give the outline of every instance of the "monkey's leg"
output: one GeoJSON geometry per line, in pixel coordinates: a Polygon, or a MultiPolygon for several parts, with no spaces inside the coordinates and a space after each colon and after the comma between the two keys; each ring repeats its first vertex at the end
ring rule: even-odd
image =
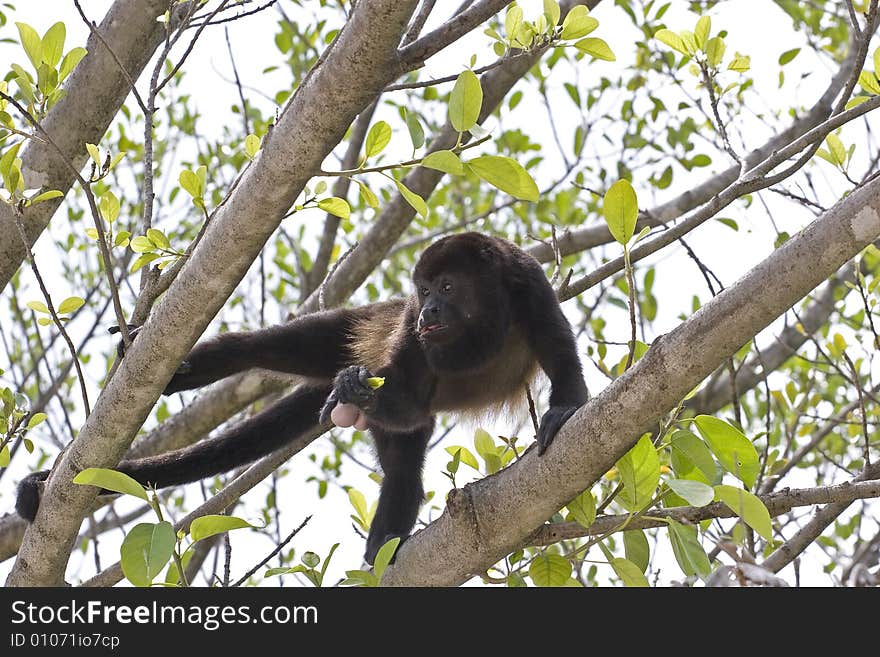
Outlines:
{"type": "Polygon", "coordinates": [[[253,331],[223,333],[196,345],[186,357],[180,371],[174,375],[163,393],[168,394],[207,385],[225,377],[253,368],[261,368],[330,381],[351,359],[348,345],[355,320],[366,311],[359,309],[338,309],[297,318],[289,323],[253,331]]]}
{"type": "Polygon", "coordinates": [[[395,537],[407,538],[415,523],[424,495],[422,480],[422,471],[427,445],[433,430],[432,424],[407,433],[392,433],[371,428],[384,476],[377,508],[370,530],[366,546],[365,560],[370,564],[374,562],[376,554],[383,544],[395,537]]]}
{"type": "MultiPolygon", "coordinates": [[[[122,461],[115,469],[129,475],[142,484],[159,488],[191,482],[222,473],[253,461],[282,447],[301,434],[313,428],[318,422],[318,413],[331,388],[327,385],[297,389],[259,413],[219,434],[188,447],[152,457],[122,461]]],[[[35,517],[40,500],[38,483],[47,478],[49,471],[40,471],[25,477],[19,484],[16,506],[19,515],[30,521],[35,517]]]]}

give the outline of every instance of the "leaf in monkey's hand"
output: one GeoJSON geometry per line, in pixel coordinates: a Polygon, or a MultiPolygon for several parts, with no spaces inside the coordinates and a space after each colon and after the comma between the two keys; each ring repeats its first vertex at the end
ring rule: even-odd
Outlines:
{"type": "Polygon", "coordinates": [[[367,384],[374,390],[379,388],[383,386],[385,381],[385,377],[368,377],[367,380],[367,384]]]}

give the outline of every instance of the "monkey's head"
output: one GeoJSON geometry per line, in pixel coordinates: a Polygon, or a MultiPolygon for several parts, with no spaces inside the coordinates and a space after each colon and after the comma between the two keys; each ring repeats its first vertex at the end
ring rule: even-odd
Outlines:
{"type": "Polygon", "coordinates": [[[418,306],[417,330],[420,343],[432,368],[436,371],[459,371],[476,370],[499,351],[509,328],[511,313],[509,296],[503,278],[505,259],[496,242],[478,233],[465,233],[440,239],[424,251],[414,270],[413,279],[418,306]]]}

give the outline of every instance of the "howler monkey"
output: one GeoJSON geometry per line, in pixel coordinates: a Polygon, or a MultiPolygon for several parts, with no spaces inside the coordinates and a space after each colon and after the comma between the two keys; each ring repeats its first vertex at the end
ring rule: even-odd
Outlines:
{"type": "MultiPolygon", "coordinates": [[[[377,509],[367,540],[365,559],[371,564],[379,547],[392,538],[409,536],[423,497],[422,466],[437,412],[475,413],[524,397],[526,387],[540,366],[551,382],[550,407],[542,417],[537,435],[538,451],[542,454],[564,422],[588,399],[572,331],[538,262],[508,240],[476,233],[466,233],[442,238],[424,251],[413,272],[414,291],[410,297],[354,308],[341,308],[308,315],[286,324],[259,330],[225,333],[196,345],[164,390],[164,394],[200,387],[249,368],[264,368],[307,377],[308,383],[253,417],[218,435],[186,448],[154,457],[123,461],[116,468],[146,485],[162,487],[195,481],[246,464],[277,449],[319,422],[370,429],[384,476],[377,509]],[[378,388],[370,377],[385,379],[378,388]]],[[[47,478],[47,471],[32,474],[21,482],[16,507],[21,516],[33,520],[39,503],[37,482],[47,478]]]]}

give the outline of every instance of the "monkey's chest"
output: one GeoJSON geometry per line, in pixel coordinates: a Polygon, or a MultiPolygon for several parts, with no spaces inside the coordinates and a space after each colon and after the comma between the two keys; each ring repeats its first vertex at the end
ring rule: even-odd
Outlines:
{"type": "Polygon", "coordinates": [[[521,336],[515,335],[506,340],[502,350],[482,368],[476,372],[464,374],[445,374],[439,379],[432,399],[431,412],[458,411],[468,414],[477,414],[501,412],[526,404],[526,387],[534,377],[537,369],[537,363],[521,336]]]}

